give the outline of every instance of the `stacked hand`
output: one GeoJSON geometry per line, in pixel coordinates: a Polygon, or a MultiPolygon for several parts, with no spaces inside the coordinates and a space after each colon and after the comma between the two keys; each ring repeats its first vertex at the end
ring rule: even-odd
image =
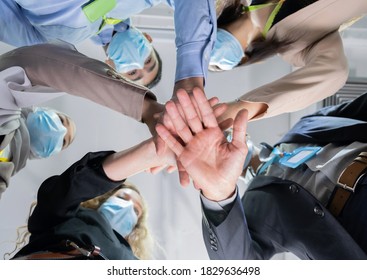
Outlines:
{"type": "Polygon", "coordinates": [[[213,101],[209,102],[201,89],[195,88],[191,96],[186,91],[182,90],[177,92],[177,96],[178,102],[170,101],[166,103],[166,113],[169,118],[170,128],[160,122],[156,127],[156,130],[161,139],[176,155],[180,176],[180,184],[187,185],[191,177],[196,188],[202,191],[203,195],[212,200],[217,201],[228,198],[234,191],[236,182],[242,171],[243,164],[247,153],[246,138],[247,114],[247,110],[241,110],[235,118],[233,125],[233,138],[232,142],[228,142],[225,137],[222,130],[223,126],[228,126],[228,122],[219,124],[216,117],[221,114],[224,109],[220,106],[213,110],[213,101]]]}

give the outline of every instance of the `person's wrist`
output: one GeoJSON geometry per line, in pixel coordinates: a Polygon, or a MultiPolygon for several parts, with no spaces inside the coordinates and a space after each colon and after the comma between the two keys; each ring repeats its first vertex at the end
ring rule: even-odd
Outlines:
{"type": "Polygon", "coordinates": [[[143,142],[145,155],[145,160],[149,167],[155,166],[156,165],[160,163],[160,159],[157,154],[156,149],[155,143],[154,141],[154,137],[152,137],[143,142]]]}
{"type": "Polygon", "coordinates": [[[175,82],[174,91],[174,95],[178,89],[183,89],[187,91],[189,93],[191,93],[193,89],[197,87],[201,89],[202,90],[204,90],[204,81],[203,77],[192,77],[184,79],[175,82]]]}
{"type": "Polygon", "coordinates": [[[244,108],[246,108],[248,112],[248,118],[249,120],[257,117],[263,114],[267,111],[268,107],[269,106],[265,103],[261,102],[249,102],[245,100],[237,99],[235,101],[236,110],[237,112],[244,108]]]}
{"type": "Polygon", "coordinates": [[[164,105],[159,103],[155,100],[148,97],[145,97],[143,107],[142,118],[142,122],[147,124],[152,122],[153,120],[154,122],[154,115],[156,114],[164,111],[164,105]]]}
{"type": "Polygon", "coordinates": [[[222,186],[217,186],[214,188],[209,188],[208,187],[209,191],[203,190],[201,190],[203,196],[209,200],[217,202],[225,200],[233,196],[235,192],[236,189],[235,184],[230,184],[232,185],[222,186]],[[218,191],[213,191],[213,190],[217,190],[218,191]]]}

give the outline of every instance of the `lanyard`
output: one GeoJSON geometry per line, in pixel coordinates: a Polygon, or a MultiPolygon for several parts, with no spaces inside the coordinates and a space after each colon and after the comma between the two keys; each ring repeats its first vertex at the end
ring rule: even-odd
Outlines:
{"type": "Polygon", "coordinates": [[[267,170],[268,167],[272,164],[277,162],[283,157],[286,155],[291,155],[291,153],[283,152],[281,152],[278,148],[274,148],[271,153],[272,157],[265,161],[260,167],[256,173],[256,175],[260,175],[267,170]]]}
{"type": "Polygon", "coordinates": [[[102,18],[102,22],[97,33],[95,34],[99,34],[102,30],[102,29],[106,24],[109,25],[115,25],[123,21],[124,20],[113,18],[108,18],[104,15],[102,18]]]}
{"type": "Polygon", "coordinates": [[[322,149],[321,147],[317,146],[310,146],[302,147],[302,146],[297,148],[291,152],[281,152],[278,148],[274,148],[271,153],[271,157],[268,157],[260,167],[259,172],[258,170],[257,175],[259,175],[266,171],[269,166],[274,163],[279,163],[286,167],[292,168],[296,168],[318,154],[322,149]]]}
{"type": "Polygon", "coordinates": [[[262,33],[265,38],[267,34],[271,27],[273,22],[281,7],[285,0],[279,0],[279,2],[275,3],[270,3],[248,6],[243,6],[243,13],[245,12],[249,12],[254,11],[270,6],[276,5],[275,7],[268,18],[263,31],[262,32],[262,33]]]}
{"type": "Polygon", "coordinates": [[[110,25],[114,25],[119,23],[123,21],[124,20],[113,18],[108,18],[107,19],[106,14],[116,7],[116,0],[94,0],[88,4],[83,7],[82,10],[87,18],[90,22],[94,22],[99,19],[102,18],[102,22],[97,33],[97,34],[101,32],[103,27],[107,24],[110,25]]]}
{"type": "Polygon", "coordinates": [[[286,154],[287,153],[281,152],[278,148],[274,148],[272,152],[271,153],[272,157],[268,158],[260,167],[261,168],[257,170],[256,175],[260,175],[265,172],[268,167],[272,164],[278,161],[280,161],[278,160],[286,154]]]}
{"type": "Polygon", "coordinates": [[[4,150],[0,150],[0,162],[9,162],[9,159],[5,157],[2,157],[4,150]]]}

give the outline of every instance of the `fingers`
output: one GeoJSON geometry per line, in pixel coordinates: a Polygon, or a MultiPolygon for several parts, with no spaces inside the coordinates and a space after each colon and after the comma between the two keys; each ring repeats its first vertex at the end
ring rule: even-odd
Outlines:
{"type": "Polygon", "coordinates": [[[218,104],[218,105],[214,107],[212,105],[214,113],[214,114],[217,119],[220,116],[227,110],[228,106],[227,104],[223,103],[222,104],[218,104]]]}
{"type": "Polygon", "coordinates": [[[166,127],[161,124],[157,124],[156,129],[157,132],[159,136],[170,149],[179,157],[183,151],[184,149],[182,145],[177,141],[167,129],[166,127]]]}
{"type": "Polygon", "coordinates": [[[248,112],[246,109],[241,109],[237,114],[234,121],[233,128],[233,138],[232,143],[237,146],[240,143],[246,144],[246,132],[247,128],[248,112]]]}
{"type": "MultiPolygon", "coordinates": [[[[196,133],[203,129],[202,123],[206,127],[217,127],[217,122],[212,108],[203,91],[198,88],[193,88],[193,101],[190,97],[187,92],[183,91],[177,91],[177,97],[182,107],[185,115],[186,120],[192,131],[196,133]]],[[[212,103],[217,102],[213,98],[212,103]]]]}
{"type": "Polygon", "coordinates": [[[217,97],[213,97],[209,99],[209,103],[211,107],[213,107],[219,103],[219,99],[217,97]]]}
{"type": "Polygon", "coordinates": [[[164,165],[161,166],[153,167],[149,169],[149,172],[154,175],[155,175],[162,171],[166,166],[164,165]]]}
{"type": "Polygon", "coordinates": [[[169,166],[165,165],[160,165],[162,166],[153,167],[148,170],[148,172],[154,175],[158,174],[160,172],[165,169],[166,169],[167,173],[171,173],[175,171],[176,169],[177,171],[177,167],[172,165],[169,166]]]}
{"type": "Polygon", "coordinates": [[[201,131],[202,129],[202,124],[200,119],[200,115],[198,115],[199,109],[199,108],[195,107],[198,105],[195,101],[190,98],[186,91],[181,90],[177,92],[177,97],[181,106],[183,113],[187,123],[192,131],[192,132],[197,133],[201,131]]]}
{"type": "Polygon", "coordinates": [[[233,121],[232,119],[229,119],[225,120],[218,124],[220,129],[223,131],[227,130],[229,128],[233,125],[233,121]]]}
{"type": "Polygon", "coordinates": [[[193,89],[193,94],[198,106],[202,121],[205,127],[217,127],[218,125],[217,121],[212,108],[203,91],[198,88],[193,89]]]}
{"type": "Polygon", "coordinates": [[[177,170],[177,166],[175,166],[171,165],[173,166],[168,166],[166,170],[168,173],[172,173],[177,170]]]}
{"type": "Polygon", "coordinates": [[[158,156],[162,156],[164,153],[165,149],[165,145],[166,145],[164,141],[163,141],[161,137],[156,137],[155,135],[154,139],[156,150],[156,152],[158,156]]]}
{"type": "Polygon", "coordinates": [[[179,160],[177,163],[177,167],[179,175],[179,180],[181,185],[184,186],[184,187],[189,185],[190,183],[190,179],[189,175],[179,160]]]}
{"type": "Polygon", "coordinates": [[[180,138],[186,143],[190,141],[193,135],[203,130],[203,127],[214,127],[218,126],[216,119],[216,117],[222,114],[226,109],[226,104],[217,105],[219,101],[217,97],[210,98],[208,101],[204,93],[200,88],[195,88],[193,91],[193,95],[189,95],[185,90],[181,89],[177,91],[176,96],[179,102],[171,100],[166,103],[166,114],[164,114],[164,120],[163,124],[171,131],[175,131],[180,138]],[[211,108],[215,106],[215,109],[211,108]]]}
{"type": "Polygon", "coordinates": [[[169,117],[175,130],[178,135],[185,143],[189,142],[192,138],[192,133],[190,129],[182,117],[177,108],[177,106],[174,102],[170,101],[169,100],[166,104],[166,109],[169,117]]]}

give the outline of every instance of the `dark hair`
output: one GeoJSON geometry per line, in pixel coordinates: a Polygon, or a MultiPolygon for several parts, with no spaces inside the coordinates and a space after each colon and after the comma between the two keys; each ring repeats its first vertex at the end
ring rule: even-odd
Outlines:
{"type": "Polygon", "coordinates": [[[220,27],[235,21],[242,15],[243,11],[243,4],[241,4],[241,0],[217,0],[217,6],[216,10],[217,16],[217,26],[220,27]]]}
{"type": "Polygon", "coordinates": [[[160,81],[162,77],[162,62],[161,58],[159,54],[153,46],[153,49],[155,53],[157,59],[158,67],[158,71],[156,76],[151,82],[146,85],[144,85],[148,88],[152,88],[156,86],[160,81]]]}
{"type": "MultiPolygon", "coordinates": [[[[272,56],[285,50],[292,41],[280,40],[274,37],[260,37],[254,41],[249,44],[245,51],[245,56],[240,62],[237,66],[246,65],[264,60],[272,56]]],[[[221,8],[220,7],[219,11],[217,7],[217,24],[219,28],[229,24],[235,21],[243,15],[243,4],[241,4],[241,0],[219,0],[221,8]]]]}

